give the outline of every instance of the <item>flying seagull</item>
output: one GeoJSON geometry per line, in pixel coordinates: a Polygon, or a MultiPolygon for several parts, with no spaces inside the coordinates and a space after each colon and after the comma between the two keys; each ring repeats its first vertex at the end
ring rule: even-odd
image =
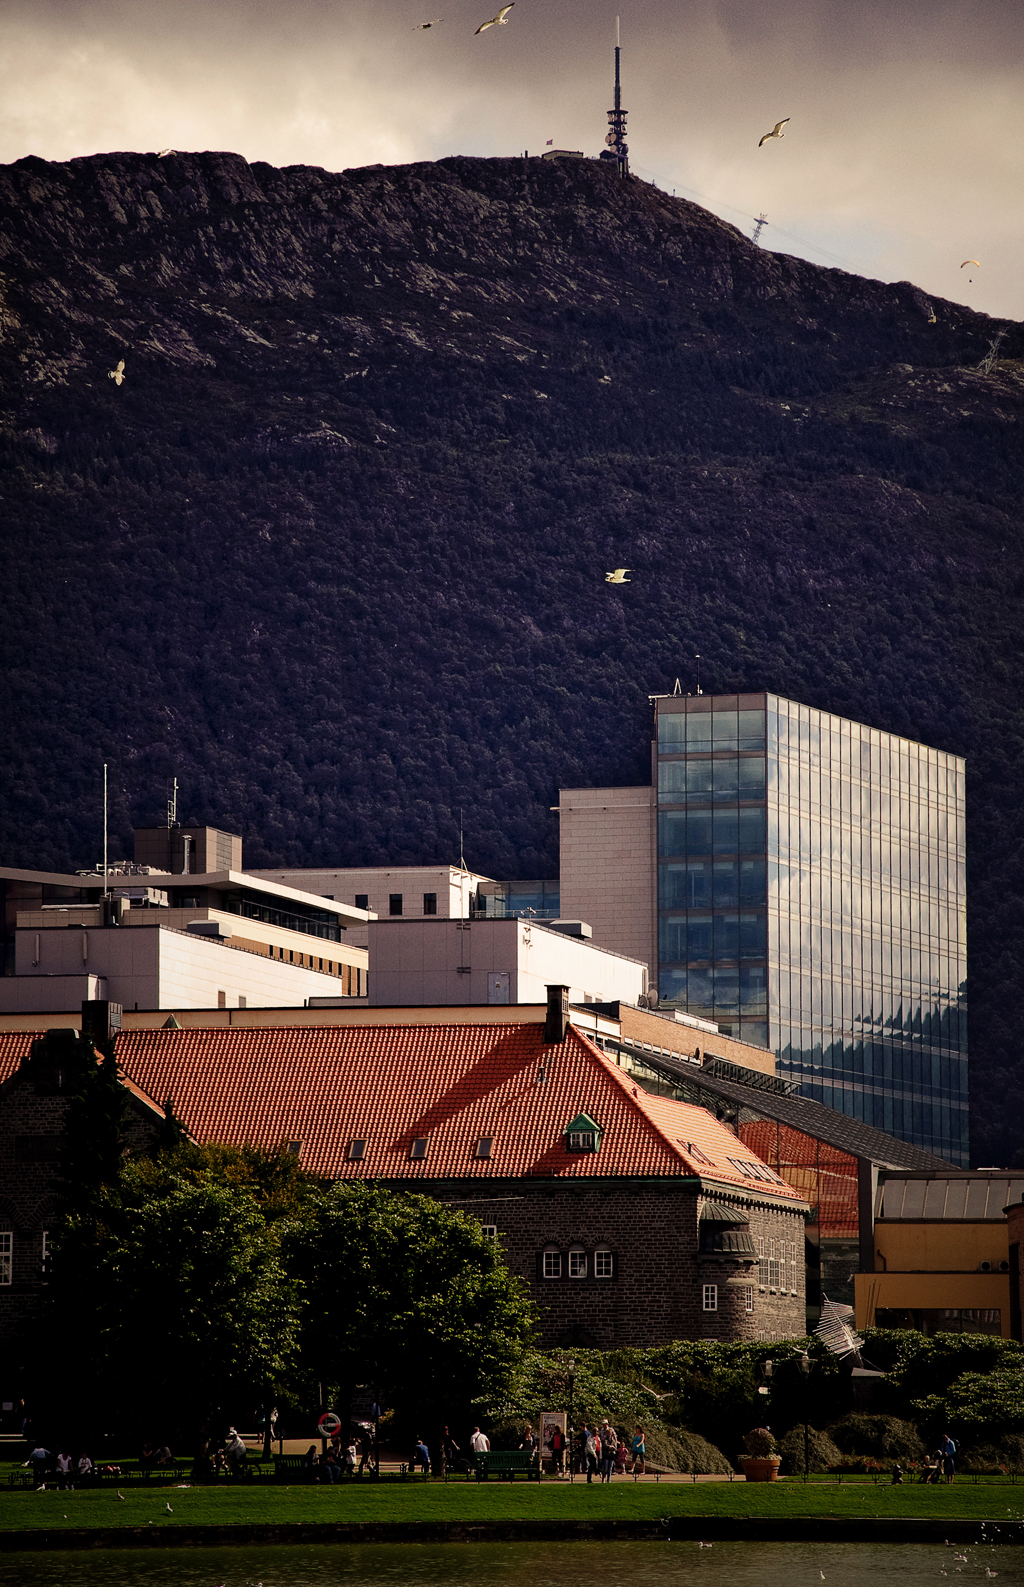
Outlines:
{"type": "Polygon", "coordinates": [[[414,25],[413,31],[429,29],[441,23],[444,19],[438,18],[423,23],[414,25]]]}
{"type": "Polygon", "coordinates": [[[112,379],[119,388],[125,376],[125,362],[122,358],[113,370],[108,372],[108,378],[112,379]]]}
{"type": "Polygon", "coordinates": [[[607,572],[605,576],[607,582],[615,584],[624,584],[632,581],[624,576],[633,570],[626,568],[618,568],[611,572],[607,572]]]}
{"type": "Polygon", "coordinates": [[[791,118],[787,117],[776,124],[772,131],[765,134],[759,141],[758,147],[761,147],[766,140],[770,138],[781,138],[785,136],[783,129],[791,118]]]}
{"type": "Polygon", "coordinates": [[[480,25],[475,31],[475,36],[492,27],[507,25],[508,15],[516,0],[510,0],[509,4],[502,6],[496,15],[491,19],[480,25]]]}

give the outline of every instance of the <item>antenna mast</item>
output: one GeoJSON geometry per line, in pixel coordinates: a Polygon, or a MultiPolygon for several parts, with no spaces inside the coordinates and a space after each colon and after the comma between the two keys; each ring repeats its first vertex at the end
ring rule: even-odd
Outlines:
{"type": "Polygon", "coordinates": [[[614,85],[614,109],[608,112],[609,130],[605,140],[612,155],[616,159],[620,178],[629,175],[628,160],[628,145],[626,141],[626,120],[628,113],[621,108],[620,71],[620,18],[616,17],[616,43],[614,55],[615,64],[614,85]]]}
{"type": "Polygon", "coordinates": [[[762,230],[767,222],[767,216],[762,212],[757,218],[754,231],[752,235],[752,241],[755,246],[759,246],[759,241],[762,230]]]}
{"type": "Polygon", "coordinates": [[[104,899],[108,896],[109,889],[108,880],[108,765],[104,762],[103,767],[103,863],[104,885],[104,899]]]}
{"type": "Polygon", "coordinates": [[[696,665],[696,695],[701,696],[703,692],[700,685],[700,663],[701,657],[698,652],[695,657],[696,665]]]}
{"type": "Polygon", "coordinates": [[[171,795],[167,801],[167,825],[170,830],[177,822],[177,806],[178,784],[176,776],[173,780],[173,789],[171,795]]]}

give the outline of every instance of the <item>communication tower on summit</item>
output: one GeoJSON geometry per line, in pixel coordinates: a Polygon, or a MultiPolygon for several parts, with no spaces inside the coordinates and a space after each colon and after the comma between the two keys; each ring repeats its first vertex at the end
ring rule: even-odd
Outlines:
{"type": "Polygon", "coordinates": [[[615,64],[614,79],[614,108],[608,112],[609,130],[605,139],[606,147],[601,154],[601,159],[607,161],[614,160],[617,164],[619,176],[624,177],[629,174],[628,161],[628,145],[626,141],[626,120],[628,112],[621,108],[619,21],[617,16],[616,21],[616,45],[614,55],[615,64]]]}

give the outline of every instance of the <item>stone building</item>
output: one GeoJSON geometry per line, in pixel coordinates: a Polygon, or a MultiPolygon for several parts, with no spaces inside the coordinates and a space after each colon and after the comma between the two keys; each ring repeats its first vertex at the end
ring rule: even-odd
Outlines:
{"type": "MultiPolygon", "coordinates": [[[[478,1219],[500,1242],[540,1307],[542,1340],[607,1346],[660,1344],[676,1338],[743,1339],[803,1336],[805,1325],[804,1224],[808,1203],[706,1109],[648,1092],[573,1025],[555,999],[544,1022],[150,1029],[124,1031],[117,1039],[117,1059],[126,1079],[146,1097],[170,1097],[194,1139],[291,1150],[312,1173],[326,1180],[365,1180],[428,1194],[478,1219]]],[[[28,1049],[31,1032],[0,1035],[0,1075],[13,1069],[28,1049]]]]}

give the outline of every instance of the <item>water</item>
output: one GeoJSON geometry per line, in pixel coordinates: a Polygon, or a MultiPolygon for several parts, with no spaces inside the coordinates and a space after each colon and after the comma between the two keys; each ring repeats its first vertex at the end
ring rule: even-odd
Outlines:
{"type": "Polygon", "coordinates": [[[985,1583],[990,1587],[1024,1587],[1024,1546],[951,1548],[929,1545],[717,1543],[702,1550],[696,1543],[570,1542],[558,1544],[364,1545],[315,1545],[36,1552],[0,1555],[0,1579],[22,1587],[490,1587],[820,1587],[823,1572],[826,1587],[956,1587],[985,1583]],[[967,1554],[966,1563],[953,1559],[956,1553],[967,1554]],[[994,1583],[985,1569],[998,1573],[994,1583]]]}

